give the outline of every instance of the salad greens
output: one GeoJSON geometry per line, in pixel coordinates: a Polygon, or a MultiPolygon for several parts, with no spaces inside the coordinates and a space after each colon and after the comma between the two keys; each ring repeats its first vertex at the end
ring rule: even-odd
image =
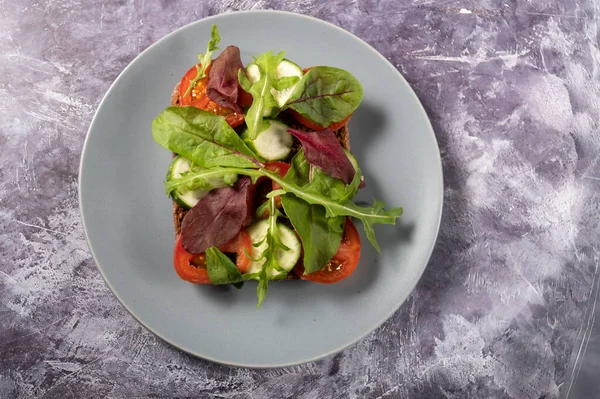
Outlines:
{"type": "Polygon", "coordinates": [[[181,173],[181,176],[177,178],[172,178],[165,181],[165,188],[166,194],[170,196],[175,190],[186,190],[188,191],[203,190],[207,191],[215,187],[226,185],[231,186],[236,182],[238,177],[236,173],[232,173],[228,168],[221,168],[217,167],[209,169],[205,169],[193,164],[191,167],[190,171],[181,173]]]}
{"type": "Polygon", "coordinates": [[[191,81],[190,85],[186,91],[185,95],[187,96],[192,89],[196,84],[196,83],[202,79],[206,76],[206,71],[208,67],[212,61],[212,56],[213,52],[219,49],[217,46],[220,41],[220,35],[217,26],[213,24],[211,31],[211,38],[208,43],[207,50],[205,54],[199,53],[198,58],[201,64],[196,66],[197,70],[197,74],[195,78],[191,81]]]}
{"type": "Polygon", "coordinates": [[[230,284],[243,283],[244,280],[242,275],[230,258],[214,246],[206,249],[206,263],[208,275],[212,284],[218,285],[223,284],[230,284]]]}
{"type": "Polygon", "coordinates": [[[252,220],[253,216],[252,204],[254,200],[254,188],[248,177],[241,177],[233,187],[223,187],[212,190],[201,199],[186,215],[181,223],[182,237],[181,243],[186,251],[197,254],[205,252],[208,248],[225,244],[232,240],[242,228],[252,220]]]}
{"type": "MultiPolygon", "coordinates": [[[[268,212],[269,212],[267,233],[264,239],[266,242],[266,247],[258,259],[251,259],[256,262],[264,261],[261,269],[259,272],[242,275],[245,280],[258,279],[259,283],[257,289],[257,297],[258,299],[257,308],[259,308],[264,300],[268,286],[269,279],[281,279],[285,278],[286,273],[281,267],[278,261],[277,251],[281,250],[285,251],[290,250],[281,241],[279,237],[277,220],[282,214],[277,208],[275,198],[273,197],[268,200],[268,212]],[[268,273],[271,269],[283,273],[271,278],[268,273]]],[[[262,242],[253,245],[260,246],[262,242]]]]}
{"type": "MultiPolygon", "coordinates": [[[[152,133],[157,144],[192,161],[191,169],[166,180],[165,189],[169,195],[178,190],[210,190],[186,215],[182,222],[182,245],[190,254],[205,252],[208,278],[214,284],[233,284],[239,287],[246,280],[257,279],[258,308],[263,303],[270,280],[284,279],[288,271],[279,262],[282,253],[290,250],[280,239],[279,229],[289,230],[279,219],[288,219],[302,242],[302,262],[306,274],[317,272],[332,259],[341,245],[347,216],[361,220],[368,240],[380,252],[374,229],[374,224],[393,224],[402,213],[402,208],[384,209],[384,203],[375,199],[371,207],[360,207],[351,201],[362,184],[362,174],[356,159],[342,147],[333,131],[325,128],[317,132],[287,129],[303,145],[291,159],[289,171],[283,178],[256,153],[220,115],[193,107],[167,107],[153,122],[152,133]],[[268,226],[264,238],[254,238],[253,248],[265,247],[256,260],[246,253],[254,266],[253,272],[241,273],[236,264],[217,247],[233,239],[255,216],[265,213],[268,226]],[[256,209],[255,188],[261,178],[266,178],[280,186],[266,195],[266,201],[256,209]],[[224,187],[215,188],[214,181],[224,182],[224,187]],[[280,198],[283,211],[276,207],[280,198]]],[[[245,69],[241,63],[238,48],[230,45],[214,62],[212,56],[220,40],[218,29],[214,25],[206,53],[198,55],[201,63],[191,88],[208,74],[208,81],[213,83],[212,100],[240,113],[238,86],[252,96],[252,105],[243,112],[249,141],[255,140],[279,113],[289,109],[323,127],[345,120],[356,110],[363,97],[362,85],[350,73],[338,68],[323,66],[313,67],[302,76],[282,76],[277,69],[283,61],[294,66],[301,75],[300,67],[284,59],[286,53],[269,51],[259,55],[245,69]],[[291,91],[289,98],[277,95],[283,90],[291,91]],[[206,73],[212,61],[213,67],[206,73]]]]}
{"type": "Polygon", "coordinates": [[[153,121],[152,132],[154,140],[161,146],[185,157],[201,167],[208,168],[220,166],[227,167],[239,167],[244,168],[255,167],[262,164],[257,160],[257,155],[247,146],[234,130],[227,123],[223,118],[212,113],[193,107],[180,107],[172,106],[167,108],[153,121]]]}
{"type": "Polygon", "coordinates": [[[222,52],[212,63],[211,70],[206,87],[206,96],[220,106],[234,110],[235,112],[242,113],[242,109],[238,104],[240,91],[238,81],[238,71],[243,70],[243,66],[240,54],[240,49],[235,46],[227,46],[222,52]]]}
{"type": "MultiPolygon", "coordinates": [[[[293,195],[283,195],[281,199],[284,211],[300,237],[304,250],[303,262],[306,273],[316,272],[332,259],[340,245],[342,239],[345,217],[341,216],[326,218],[324,206],[312,205],[293,195]]],[[[284,180],[304,188],[311,183],[310,181],[311,166],[305,159],[303,151],[299,151],[292,160],[290,168],[284,180]]],[[[329,179],[329,184],[324,184],[320,188],[324,194],[329,195],[333,198],[342,199],[331,187],[336,186],[345,186],[340,180],[327,176],[320,168],[316,168],[312,171],[316,174],[324,174],[323,178],[318,178],[312,181],[323,183],[329,179]]]]}
{"type": "MultiPolygon", "coordinates": [[[[260,55],[255,58],[254,63],[258,68],[259,72],[259,77],[257,81],[252,83],[241,69],[238,73],[238,79],[241,87],[253,96],[253,103],[245,114],[245,118],[248,129],[249,138],[253,140],[257,138],[258,134],[269,126],[267,121],[263,121],[264,111],[272,108],[278,105],[271,91],[272,88],[281,87],[283,83],[276,79],[275,74],[276,69],[285,56],[285,52],[281,52],[275,55],[270,51],[260,55]]],[[[284,81],[289,84],[289,80],[284,81]]]]}
{"type": "Polygon", "coordinates": [[[290,108],[319,125],[326,127],[332,123],[342,121],[354,112],[362,100],[363,92],[360,82],[348,72],[339,68],[320,66],[311,69],[301,78],[291,95],[282,109],[290,108]]]}
{"type": "MultiPolygon", "coordinates": [[[[304,187],[286,180],[275,173],[263,168],[260,161],[247,155],[252,152],[226,123],[223,119],[210,113],[191,107],[169,107],[154,120],[153,127],[153,134],[157,142],[165,148],[187,157],[197,164],[204,163],[203,167],[221,166],[221,171],[235,173],[255,178],[265,176],[280,184],[286,195],[292,194],[310,204],[324,206],[327,217],[346,216],[354,217],[362,221],[368,238],[375,248],[380,251],[372,226],[376,224],[395,224],[395,219],[402,214],[402,208],[383,209],[384,203],[376,200],[373,206],[366,208],[355,205],[350,198],[360,183],[360,175],[356,173],[352,183],[343,187],[332,178],[324,173],[315,173],[310,184],[304,187]],[[192,115],[192,120],[186,120],[181,115],[192,115]],[[232,143],[236,148],[228,148],[225,143],[232,143]],[[339,198],[331,197],[330,193],[336,193],[339,198]],[[215,119],[224,123],[214,123],[215,119]]],[[[195,173],[190,172],[190,178],[195,173]]]]}
{"type": "Polygon", "coordinates": [[[310,132],[294,129],[288,129],[288,132],[294,136],[301,142],[307,161],[311,164],[317,166],[322,169],[330,176],[341,179],[345,184],[350,184],[356,172],[353,166],[340,143],[331,129],[326,129],[316,132],[310,132]]]}

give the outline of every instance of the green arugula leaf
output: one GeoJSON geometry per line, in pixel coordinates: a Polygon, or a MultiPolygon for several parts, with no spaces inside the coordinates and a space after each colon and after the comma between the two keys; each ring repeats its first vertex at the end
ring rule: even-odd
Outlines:
{"type": "Polygon", "coordinates": [[[244,280],[240,272],[230,258],[229,258],[216,247],[207,248],[206,255],[206,261],[208,276],[212,284],[216,285],[225,284],[235,284],[242,283],[244,280]]]}
{"type": "Polygon", "coordinates": [[[262,304],[266,296],[266,294],[268,286],[268,280],[265,269],[263,271],[259,273],[259,280],[257,288],[257,299],[258,299],[256,308],[259,309],[262,304]]]}
{"type": "Polygon", "coordinates": [[[291,108],[305,117],[318,124],[325,127],[332,123],[342,121],[354,112],[361,102],[363,95],[362,87],[359,81],[347,71],[332,67],[321,66],[313,68],[304,75],[295,87],[293,92],[282,109],[291,108]]]}
{"type": "Polygon", "coordinates": [[[206,75],[206,70],[212,61],[212,56],[213,52],[219,49],[217,46],[220,41],[220,35],[217,26],[213,23],[211,33],[211,38],[208,43],[207,50],[205,54],[198,54],[198,58],[200,62],[200,66],[196,65],[197,70],[197,74],[195,78],[191,81],[189,86],[184,95],[184,97],[187,96],[199,80],[203,79],[206,75]]]}
{"type": "Polygon", "coordinates": [[[171,195],[173,191],[180,190],[188,190],[193,191],[200,190],[209,191],[214,188],[222,187],[226,185],[232,186],[237,180],[237,174],[232,172],[230,168],[223,168],[219,167],[207,169],[194,165],[190,171],[182,173],[179,178],[170,178],[165,181],[165,190],[167,195],[171,195]]]}
{"type": "Polygon", "coordinates": [[[208,168],[221,166],[226,167],[256,168],[261,165],[256,155],[243,141],[221,116],[193,107],[177,107],[173,106],[167,108],[153,121],[152,128],[153,137],[159,145],[185,157],[201,167],[208,168]]]}
{"type": "MultiPolygon", "coordinates": [[[[375,238],[374,231],[372,227],[375,224],[395,224],[395,219],[402,215],[402,208],[394,208],[387,210],[383,209],[384,203],[380,201],[375,200],[373,207],[368,208],[360,207],[355,204],[349,199],[339,202],[320,193],[315,190],[306,191],[306,188],[285,180],[275,173],[261,168],[260,172],[274,181],[280,184],[283,190],[313,205],[322,205],[325,209],[325,215],[329,218],[339,216],[347,216],[354,217],[362,221],[368,239],[377,251],[381,252],[380,248],[375,238]]],[[[315,177],[312,178],[314,183],[315,177]]]]}
{"type": "Polygon", "coordinates": [[[265,110],[278,107],[278,105],[271,92],[271,90],[276,83],[275,73],[276,69],[285,56],[285,52],[281,52],[275,55],[270,51],[256,57],[254,63],[258,67],[260,75],[257,81],[252,83],[247,77],[241,69],[238,73],[238,78],[240,85],[244,90],[252,95],[253,99],[252,105],[245,114],[245,119],[248,129],[249,139],[255,140],[259,133],[269,126],[263,120],[265,110]]]}
{"type": "Polygon", "coordinates": [[[261,305],[265,297],[269,280],[279,280],[285,278],[287,271],[282,268],[278,259],[282,256],[281,251],[289,251],[290,249],[283,243],[279,237],[279,226],[276,220],[282,215],[277,208],[275,198],[273,197],[267,201],[269,214],[267,221],[268,227],[264,239],[257,243],[252,244],[258,251],[262,251],[257,259],[251,259],[255,262],[262,262],[260,271],[250,274],[244,274],[244,280],[254,279],[258,279],[257,296],[258,300],[257,309],[261,305]]]}

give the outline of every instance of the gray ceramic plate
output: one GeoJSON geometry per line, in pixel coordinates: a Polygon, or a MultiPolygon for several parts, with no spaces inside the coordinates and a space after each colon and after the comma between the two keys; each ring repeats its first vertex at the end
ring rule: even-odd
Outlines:
{"type": "Polygon", "coordinates": [[[362,338],[391,316],[405,300],[418,281],[429,259],[438,231],[442,205],[442,171],[437,143],[425,112],[409,85],[391,64],[367,44],[344,30],[316,19],[295,14],[269,11],[228,13],[198,21],[168,35],[142,53],[118,77],[99,106],[85,142],[80,169],[80,204],[87,239],[94,258],[107,284],[129,312],[148,329],[169,343],[196,356],[225,364],[250,367],[273,367],[293,365],[314,360],[335,353],[362,338]],[[172,89],[187,69],[197,61],[196,54],[204,51],[212,23],[218,24],[222,37],[221,48],[233,43],[241,49],[244,63],[250,62],[252,56],[268,50],[286,50],[288,58],[303,66],[328,65],[347,69],[362,82],[365,98],[350,122],[352,148],[361,165],[368,185],[356,199],[371,202],[373,197],[383,200],[390,206],[402,206],[406,212],[397,226],[376,226],[376,232],[383,253],[379,256],[365,238],[359,222],[363,244],[360,262],[353,276],[336,285],[322,285],[298,281],[271,283],[264,305],[256,311],[255,282],[247,283],[243,289],[193,285],[179,279],[172,267],[173,230],[170,200],[164,195],[163,180],[171,158],[170,153],[154,143],[151,134],[151,121],[168,105],[172,89]]]}

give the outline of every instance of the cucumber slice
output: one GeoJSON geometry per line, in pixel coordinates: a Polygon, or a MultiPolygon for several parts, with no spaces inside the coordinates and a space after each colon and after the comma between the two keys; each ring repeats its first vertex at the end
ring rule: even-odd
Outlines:
{"type": "MultiPolygon", "coordinates": [[[[301,243],[294,231],[285,225],[277,222],[278,234],[279,238],[284,245],[290,249],[287,251],[281,248],[277,249],[276,255],[279,265],[286,272],[280,272],[272,268],[266,271],[269,278],[279,278],[283,277],[290,271],[291,271],[298,261],[301,253],[301,243]]],[[[247,228],[248,233],[253,244],[251,258],[255,259],[259,259],[267,247],[266,236],[269,226],[268,218],[257,222],[247,228]]],[[[246,273],[255,273],[260,271],[266,259],[258,261],[251,261],[250,265],[246,273]]]]}
{"type": "MultiPolygon", "coordinates": [[[[301,78],[303,74],[302,68],[296,64],[286,59],[283,59],[278,66],[275,71],[274,75],[276,79],[295,76],[301,78]]],[[[288,88],[280,90],[276,90],[272,87],[270,91],[277,103],[279,107],[282,107],[291,95],[297,83],[288,88]]],[[[252,84],[260,79],[260,71],[257,65],[251,62],[246,68],[246,75],[252,84]]],[[[263,111],[263,116],[268,117],[272,114],[274,108],[270,107],[263,111]]]]}
{"type": "Polygon", "coordinates": [[[293,143],[293,139],[291,134],[287,132],[288,126],[281,122],[276,120],[269,120],[270,126],[265,130],[261,132],[255,140],[251,140],[248,138],[247,131],[242,132],[242,137],[257,154],[268,161],[283,160],[290,154],[293,143]]]}
{"type": "MultiPolygon", "coordinates": [[[[193,208],[197,203],[201,199],[209,192],[213,189],[227,186],[231,181],[226,182],[224,178],[216,178],[208,178],[202,188],[194,190],[185,189],[183,188],[175,190],[171,193],[171,198],[183,207],[186,208],[193,208]]],[[[179,155],[172,162],[168,170],[166,178],[166,182],[176,179],[181,178],[185,173],[190,171],[193,165],[191,161],[184,157],[179,155]]],[[[194,170],[197,171],[198,167],[196,166],[194,170]]]]}

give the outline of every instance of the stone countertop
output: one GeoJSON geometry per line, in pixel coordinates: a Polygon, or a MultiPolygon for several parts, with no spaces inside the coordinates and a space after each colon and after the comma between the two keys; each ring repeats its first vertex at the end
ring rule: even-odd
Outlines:
{"type": "Polygon", "coordinates": [[[578,337],[586,333],[598,271],[600,226],[600,93],[599,8],[594,0],[493,1],[391,1],[314,0],[288,5],[282,1],[217,0],[213,1],[26,0],[0,3],[0,357],[0,397],[89,398],[97,397],[342,398],[556,398],[569,384],[572,359],[579,349],[578,337]],[[234,369],[199,360],[168,346],[139,325],[120,305],[99,276],[86,244],[79,214],[77,194],[78,164],[86,131],[99,101],[122,69],[143,49],[178,27],[212,14],[250,8],[286,9],[325,19],[363,38],[392,62],[412,85],[431,118],[442,153],[445,182],[445,207],[440,235],[432,259],[418,287],[395,315],[367,338],[329,359],[285,369],[263,370],[234,369]]]}

